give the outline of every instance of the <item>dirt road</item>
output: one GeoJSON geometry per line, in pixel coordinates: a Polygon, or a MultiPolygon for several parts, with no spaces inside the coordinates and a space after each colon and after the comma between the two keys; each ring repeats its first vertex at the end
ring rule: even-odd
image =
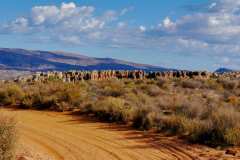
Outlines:
{"type": "Polygon", "coordinates": [[[66,113],[44,112],[34,111],[24,111],[0,110],[0,112],[4,112],[8,114],[15,115],[19,123],[18,124],[20,139],[18,147],[18,151],[25,154],[30,154],[35,159],[58,160],[176,160],[207,159],[234,158],[224,154],[224,151],[218,151],[206,147],[189,145],[182,142],[173,137],[166,137],[159,135],[144,134],[143,132],[134,131],[122,126],[97,122],[82,117],[69,115],[66,113]]]}

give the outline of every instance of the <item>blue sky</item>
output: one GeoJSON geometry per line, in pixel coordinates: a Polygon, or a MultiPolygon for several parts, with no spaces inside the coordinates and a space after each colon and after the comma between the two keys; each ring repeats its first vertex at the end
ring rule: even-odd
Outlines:
{"type": "Polygon", "coordinates": [[[41,0],[37,1],[29,0],[25,0],[23,4],[16,0],[3,0],[0,10],[0,47],[19,48],[43,50],[60,50],[82,54],[97,57],[108,57],[143,63],[151,64],[165,67],[198,70],[214,70],[219,67],[227,67],[235,69],[240,69],[240,0],[160,0],[148,2],[150,0],[117,0],[113,1],[85,0],[41,0]]]}

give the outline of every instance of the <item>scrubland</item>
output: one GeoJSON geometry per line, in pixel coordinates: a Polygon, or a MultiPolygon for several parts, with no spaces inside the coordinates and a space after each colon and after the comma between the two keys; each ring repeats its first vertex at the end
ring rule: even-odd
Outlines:
{"type": "MultiPolygon", "coordinates": [[[[13,106],[23,109],[51,110],[56,111],[78,111],[79,113],[94,116],[102,121],[121,123],[129,125],[137,129],[144,130],[151,130],[172,135],[176,135],[193,143],[199,143],[213,146],[224,145],[240,145],[240,80],[214,79],[159,79],[157,80],[117,80],[89,81],[74,83],[65,83],[57,81],[50,81],[46,83],[14,83],[0,84],[0,106],[13,106]]],[[[1,120],[0,123],[0,140],[1,142],[2,131],[1,120]]],[[[13,142],[8,142],[10,147],[13,142]]],[[[12,134],[7,132],[3,134],[12,134]]]]}
{"type": "Polygon", "coordinates": [[[13,118],[5,115],[0,114],[0,160],[13,160],[15,157],[15,152],[16,134],[16,127],[15,122],[13,118]]]}

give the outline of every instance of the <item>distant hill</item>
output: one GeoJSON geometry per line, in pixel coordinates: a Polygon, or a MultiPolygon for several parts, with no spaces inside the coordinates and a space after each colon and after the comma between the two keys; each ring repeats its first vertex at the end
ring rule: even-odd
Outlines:
{"type": "Polygon", "coordinates": [[[38,71],[49,71],[54,70],[58,71],[77,70],[136,70],[141,69],[147,71],[162,71],[171,70],[166,68],[149,65],[135,63],[109,58],[97,58],[91,57],[75,54],[58,51],[51,52],[49,51],[37,51],[20,49],[0,48],[0,70],[6,70],[29,71],[33,72],[38,71]]]}
{"type": "Polygon", "coordinates": [[[216,70],[215,73],[220,73],[231,72],[236,71],[231,69],[225,68],[220,68],[216,70]]]}

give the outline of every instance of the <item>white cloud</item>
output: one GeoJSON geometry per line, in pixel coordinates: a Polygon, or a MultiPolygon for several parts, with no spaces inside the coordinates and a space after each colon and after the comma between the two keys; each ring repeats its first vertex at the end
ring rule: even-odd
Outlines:
{"type": "Polygon", "coordinates": [[[30,29],[28,25],[29,23],[28,19],[27,19],[23,17],[21,17],[17,18],[17,19],[13,21],[8,24],[4,24],[3,26],[0,26],[0,32],[2,29],[2,33],[6,32],[7,33],[25,33],[30,31],[30,29]]]}
{"type": "MultiPolygon", "coordinates": [[[[166,17],[163,21],[163,27],[167,29],[174,29],[176,25],[174,22],[173,23],[169,17],[166,17]]],[[[161,26],[161,25],[160,24],[160,26],[161,26]]]]}
{"type": "Polygon", "coordinates": [[[51,28],[55,29],[59,29],[67,31],[71,31],[78,32],[85,31],[97,28],[102,28],[105,24],[104,20],[93,16],[93,11],[94,13],[95,8],[91,6],[76,6],[76,4],[72,2],[70,3],[62,3],[61,7],[53,6],[37,6],[32,8],[31,19],[33,22],[32,26],[33,25],[34,27],[41,26],[46,27],[51,26],[51,28]]]}
{"type": "Polygon", "coordinates": [[[238,0],[211,0],[212,2],[209,7],[209,11],[211,12],[224,13],[235,13],[239,12],[240,8],[240,1],[238,0]]]}
{"type": "Polygon", "coordinates": [[[33,7],[32,10],[32,19],[34,23],[34,24],[39,25],[40,25],[48,21],[51,23],[58,21],[59,17],[58,16],[60,12],[58,8],[55,6],[36,6],[38,7],[33,7]]]}
{"type": "Polygon", "coordinates": [[[142,25],[140,27],[139,25],[139,29],[141,32],[145,32],[146,31],[146,27],[142,25]]]}
{"type": "Polygon", "coordinates": [[[72,2],[68,3],[62,3],[61,9],[64,11],[66,11],[71,10],[76,8],[76,4],[72,2]]]}
{"type": "MultiPolygon", "coordinates": [[[[41,31],[43,34],[48,35],[50,39],[62,41],[69,43],[78,44],[83,40],[90,39],[98,39],[103,34],[100,32],[104,32],[105,28],[109,28],[108,26],[119,17],[122,13],[116,11],[110,10],[106,11],[101,15],[95,16],[95,8],[92,6],[79,6],[72,2],[68,3],[63,3],[59,6],[53,6],[55,5],[47,6],[36,6],[31,9],[31,13],[28,17],[20,17],[13,21],[3,25],[0,24],[0,33],[26,33],[31,31],[31,34],[37,34],[41,31]]],[[[123,27],[124,24],[118,23],[123,27]]],[[[126,11],[120,11],[123,12],[128,12],[126,11]]]]}
{"type": "MultiPolygon", "coordinates": [[[[208,11],[197,12],[182,17],[173,22],[168,16],[158,25],[145,31],[146,36],[153,38],[157,40],[161,39],[162,43],[171,43],[166,39],[172,39],[171,44],[177,48],[178,52],[187,52],[190,54],[199,53],[197,54],[214,55],[228,55],[230,58],[237,55],[239,56],[240,40],[240,0],[216,0],[214,1],[210,1],[208,7],[208,11]]],[[[169,47],[169,51],[173,48],[169,47]]]]}

